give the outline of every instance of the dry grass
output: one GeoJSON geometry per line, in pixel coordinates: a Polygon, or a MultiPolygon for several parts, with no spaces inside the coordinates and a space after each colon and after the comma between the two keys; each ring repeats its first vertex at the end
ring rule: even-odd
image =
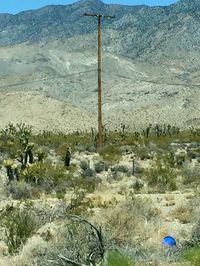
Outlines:
{"type": "Polygon", "coordinates": [[[171,212],[171,216],[176,219],[178,219],[181,223],[185,224],[190,222],[191,218],[192,211],[193,211],[191,207],[189,206],[180,206],[178,207],[171,212]]]}

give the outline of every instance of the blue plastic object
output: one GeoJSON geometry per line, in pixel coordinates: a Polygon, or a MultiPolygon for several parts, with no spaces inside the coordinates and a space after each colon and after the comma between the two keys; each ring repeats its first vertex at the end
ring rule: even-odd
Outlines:
{"type": "Polygon", "coordinates": [[[167,236],[163,238],[162,242],[164,246],[168,247],[172,247],[176,246],[176,241],[173,237],[169,236],[167,236]]]}

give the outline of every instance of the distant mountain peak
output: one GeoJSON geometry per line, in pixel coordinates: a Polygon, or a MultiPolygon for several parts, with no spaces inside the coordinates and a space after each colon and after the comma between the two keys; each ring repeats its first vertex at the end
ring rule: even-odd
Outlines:
{"type": "Polygon", "coordinates": [[[103,5],[104,3],[100,0],[82,0],[78,1],[74,4],[87,5],[93,5],[91,6],[99,5],[103,5]]]}

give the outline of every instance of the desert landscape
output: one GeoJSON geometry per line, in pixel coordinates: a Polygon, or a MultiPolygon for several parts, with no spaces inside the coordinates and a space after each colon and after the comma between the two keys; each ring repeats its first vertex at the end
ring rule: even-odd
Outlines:
{"type": "Polygon", "coordinates": [[[200,266],[200,104],[199,79],[200,3],[196,0],[180,0],[175,4],[164,7],[109,5],[99,0],[82,0],[70,5],[54,5],[15,14],[0,14],[0,192],[0,265],[26,266],[73,265],[78,266],[191,265],[200,266]],[[97,94],[97,24],[94,19],[82,16],[86,12],[94,12],[115,15],[115,19],[103,21],[102,28],[102,75],[103,147],[98,151],[97,94]],[[165,244],[165,237],[170,237],[177,243],[165,244]]]}

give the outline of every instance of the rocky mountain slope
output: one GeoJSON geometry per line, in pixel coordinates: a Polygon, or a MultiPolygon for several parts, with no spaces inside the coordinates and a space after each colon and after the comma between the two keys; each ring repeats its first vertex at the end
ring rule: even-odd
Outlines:
{"type": "MultiPolygon", "coordinates": [[[[16,15],[0,14],[0,45],[11,45],[26,42],[35,42],[46,41],[63,38],[64,39],[96,32],[96,22],[90,18],[83,17],[84,12],[97,12],[116,16],[115,20],[110,20],[104,24],[104,30],[113,36],[106,36],[105,40],[105,46],[109,46],[110,50],[132,58],[148,58],[155,62],[155,59],[169,60],[186,58],[185,51],[191,55],[198,52],[199,32],[199,21],[200,3],[196,0],[181,0],[176,4],[166,7],[131,6],[111,5],[105,4],[99,0],[82,0],[73,4],[64,6],[48,6],[35,11],[22,12],[16,15]]],[[[191,65],[194,66],[194,61],[191,65]]]]}
{"type": "MultiPolygon", "coordinates": [[[[27,113],[22,104],[26,99],[27,92],[34,97],[35,93],[69,106],[72,113],[77,115],[77,110],[86,112],[93,122],[96,118],[97,92],[96,54],[97,36],[97,24],[95,19],[82,16],[86,12],[97,12],[117,16],[112,20],[103,21],[103,105],[105,124],[112,129],[118,127],[122,123],[128,124],[131,128],[142,127],[149,123],[172,123],[183,127],[198,126],[199,120],[199,97],[199,74],[200,68],[199,64],[200,18],[200,3],[195,0],[181,0],[176,4],[166,7],[108,5],[98,0],[84,0],[65,6],[48,6],[38,10],[23,12],[16,15],[0,14],[0,88],[4,102],[7,107],[6,112],[12,114],[15,110],[11,107],[9,93],[20,93],[22,98],[20,108],[16,97],[15,102],[16,110],[20,110],[17,116],[13,117],[14,122],[23,120],[27,113]]],[[[39,121],[44,118],[45,108],[41,107],[40,112],[30,113],[30,117],[37,117],[39,121]]],[[[57,105],[51,104],[51,110],[57,112],[57,105]]],[[[86,119],[88,127],[97,125],[86,119]]],[[[2,106],[0,111],[1,117],[6,117],[2,106]]],[[[79,121],[72,128],[76,131],[79,121]]],[[[57,120],[52,126],[58,127],[57,120]]]]}

